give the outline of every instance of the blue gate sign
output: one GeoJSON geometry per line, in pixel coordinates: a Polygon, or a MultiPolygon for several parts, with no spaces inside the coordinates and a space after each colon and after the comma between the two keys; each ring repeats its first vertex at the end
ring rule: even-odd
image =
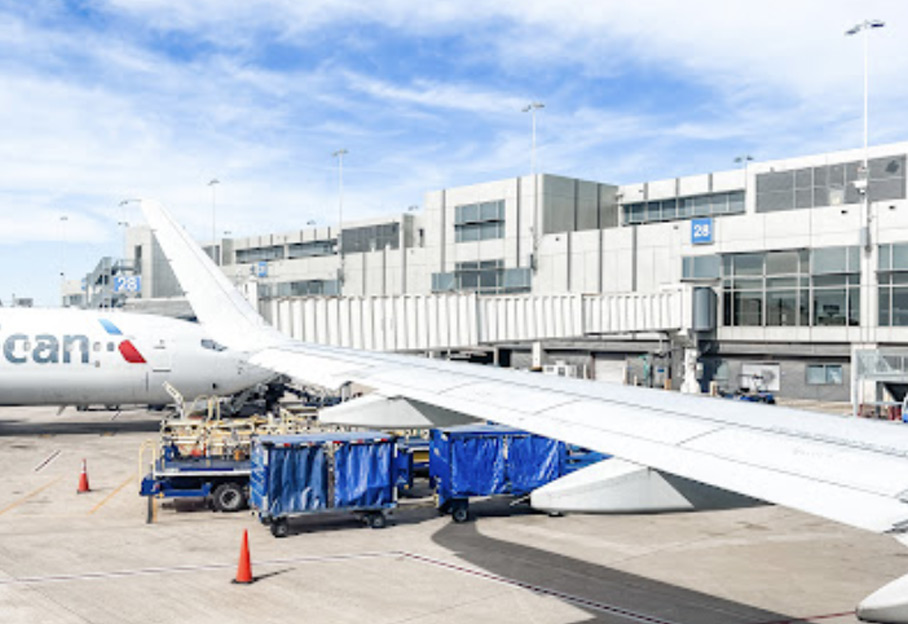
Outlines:
{"type": "Polygon", "coordinates": [[[691,221],[691,244],[711,244],[713,241],[713,218],[698,218],[691,221]]]}
{"type": "Polygon", "coordinates": [[[256,273],[257,277],[267,277],[268,273],[268,265],[266,261],[259,261],[257,267],[257,271],[256,273]]]}
{"type": "Polygon", "coordinates": [[[114,276],[114,291],[118,293],[137,293],[141,291],[141,276],[114,276]]]}

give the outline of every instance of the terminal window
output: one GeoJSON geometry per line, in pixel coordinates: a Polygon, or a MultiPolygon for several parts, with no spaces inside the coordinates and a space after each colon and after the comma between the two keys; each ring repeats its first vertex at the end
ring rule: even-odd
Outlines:
{"type": "Polygon", "coordinates": [[[806,370],[806,382],[810,385],[842,385],[844,377],[843,374],[843,366],[838,364],[820,364],[816,365],[807,365],[806,370]]]}
{"type": "Polygon", "coordinates": [[[504,200],[492,201],[455,206],[455,242],[465,242],[504,238],[505,211],[504,200]]]}
{"type": "MultiPolygon", "coordinates": [[[[773,171],[756,175],[756,212],[760,213],[859,203],[862,197],[853,183],[863,177],[861,160],[843,163],[783,171],[773,171]]],[[[871,202],[906,198],[906,155],[869,160],[869,198],[871,202]]]]}
{"type": "Polygon", "coordinates": [[[878,285],[878,306],[879,314],[878,321],[880,326],[908,326],[908,243],[897,243],[879,245],[877,281],[878,285]]]}
{"type": "Polygon", "coordinates": [[[722,279],[723,325],[728,326],[853,326],[859,324],[860,269],[858,247],[831,247],[809,250],[790,250],[722,255],[722,279]]]}
{"type": "Polygon", "coordinates": [[[684,197],[680,197],[625,204],[622,209],[624,225],[639,224],[727,214],[740,214],[745,212],[744,191],[733,191],[684,197]]]}
{"type": "Polygon", "coordinates": [[[400,245],[400,224],[396,222],[346,229],[342,229],[341,240],[341,247],[344,254],[359,253],[388,249],[397,250],[400,245]]]}

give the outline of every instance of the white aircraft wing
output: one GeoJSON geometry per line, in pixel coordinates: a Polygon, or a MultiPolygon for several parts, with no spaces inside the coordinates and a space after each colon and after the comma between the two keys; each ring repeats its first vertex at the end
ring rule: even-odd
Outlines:
{"type": "Polygon", "coordinates": [[[254,352],[252,362],[315,385],[334,388],[351,382],[367,386],[380,395],[422,402],[609,453],[642,465],[877,532],[901,531],[908,526],[908,425],[812,413],[779,407],[579,380],[418,357],[307,344],[282,335],[267,324],[160,204],[143,200],[143,211],[199,318],[217,340],[232,347],[254,352]]]}

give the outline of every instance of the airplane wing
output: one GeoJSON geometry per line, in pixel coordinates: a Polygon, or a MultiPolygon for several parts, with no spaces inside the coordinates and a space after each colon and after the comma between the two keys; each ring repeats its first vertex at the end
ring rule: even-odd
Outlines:
{"type": "Polygon", "coordinates": [[[567,378],[418,357],[307,344],[288,338],[268,325],[161,205],[143,200],[143,211],[198,317],[220,343],[255,353],[250,361],[312,384],[335,389],[349,382],[365,385],[382,397],[407,399],[492,421],[611,454],[642,465],[877,532],[901,531],[908,528],[908,426],[814,413],[778,407],[567,378]]]}

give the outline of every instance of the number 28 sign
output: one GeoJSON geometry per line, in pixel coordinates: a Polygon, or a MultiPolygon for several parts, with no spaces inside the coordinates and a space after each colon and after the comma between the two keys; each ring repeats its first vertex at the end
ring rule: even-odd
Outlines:
{"type": "Polygon", "coordinates": [[[691,244],[711,244],[713,241],[713,218],[699,218],[691,220],[691,244]]]}

